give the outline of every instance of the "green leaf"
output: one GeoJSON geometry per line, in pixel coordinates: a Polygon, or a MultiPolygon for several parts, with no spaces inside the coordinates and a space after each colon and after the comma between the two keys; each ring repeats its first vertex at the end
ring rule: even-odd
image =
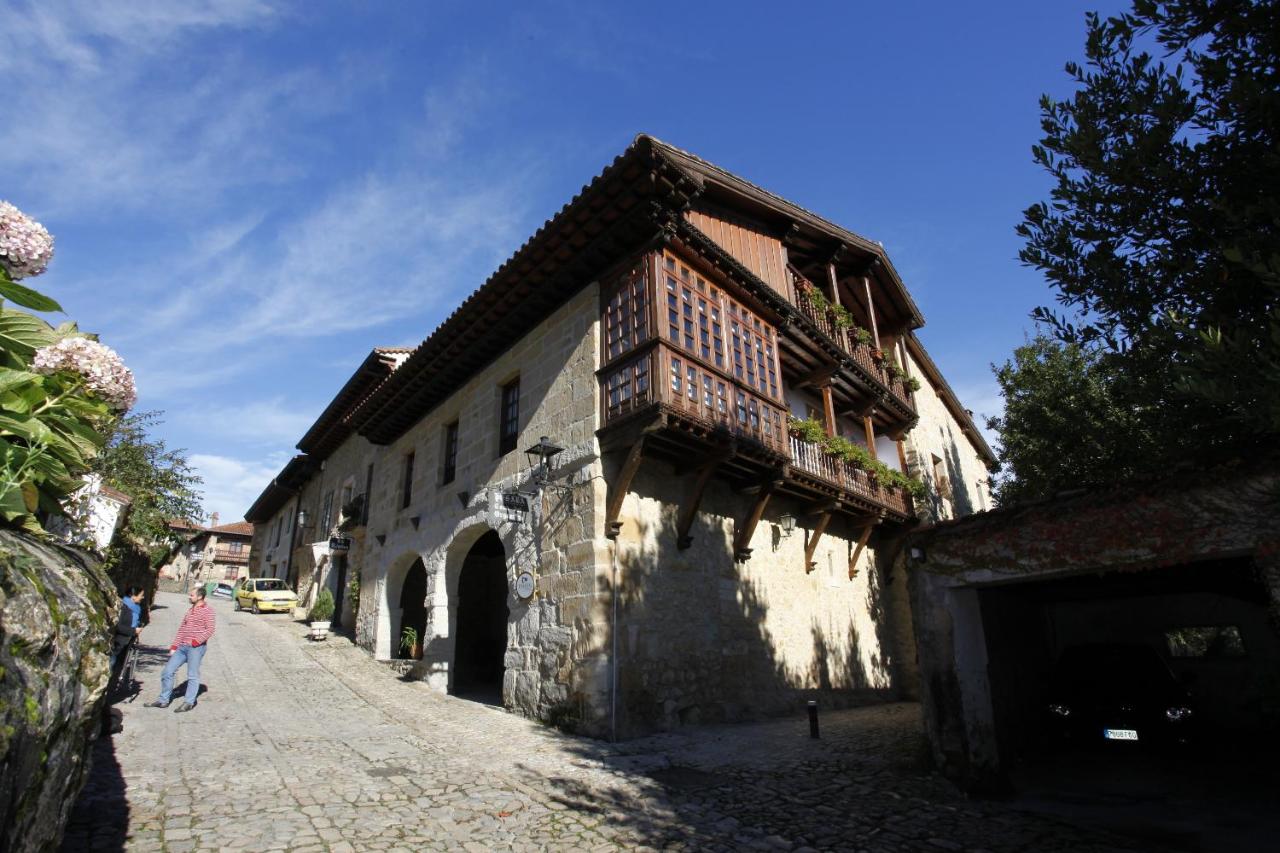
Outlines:
{"type": "Polygon", "coordinates": [[[52,434],[48,427],[37,419],[29,417],[25,418],[12,417],[8,415],[0,415],[0,430],[4,430],[25,440],[32,443],[49,439],[52,434]]]}
{"type": "Polygon", "coordinates": [[[13,302],[29,309],[42,312],[63,311],[59,303],[52,299],[32,289],[9,280],[0,279],[0,297],[8,298],[13,302]]]}
{"type": "Polygon", "coordinates": [[[24,383],[30,382],[40,379],[39,375],[26,371],[0,367],[0,391],[6,391],[24,383]]]}
{"type": "Polygon", "coordinates": [[[36,349],[54,343],[54,334],[49,324],[34,316],[23,312],[0,308],[0,346],[28,358],[33,355],[36,349]]]}

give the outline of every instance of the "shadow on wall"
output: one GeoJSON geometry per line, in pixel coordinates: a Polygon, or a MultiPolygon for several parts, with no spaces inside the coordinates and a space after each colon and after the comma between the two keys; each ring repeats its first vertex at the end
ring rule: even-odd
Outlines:
{"type": "MultiPolygon", "coordinates": [[[[593,645],[606,653],[617,644],[617,731],[620,738],[692,724],[741,720],[798,711],[811,698],[830,708],[895,697],[893,639],[888,629],[879,570],[865,571],[866,598],[826,579],[839,576],[848,584],[846,553],[843,564],[805,574],[802,555],[789,559],[796,546],[777,555],[758,548],[756,567],[733,562],[733,515],[744,516],[750,499],[732,492],[727,483],[713,485],[691,530],[695,545],[686,551],[677,550],[677,516],[685,484],[680,477],[662,477],[660,462],[649,462],[644,483],[638,476],[632,492],[659,500],[660,511],[649,519],[625,517],[618,547],[616,634],[605,621],[593,645]],[[875,637],[861,636],[859,624],[874,626],[875,637]],[[794,572],[795,577],[779,577],[778,572],[794,572]]],[[[770,503],[760,524],[774,526],[786,511],[799,515],[804,509],[782,500],[770,503]]],[[[827,534],[857,541],[857,532],[843,520],[833,520],[827,534]]],[[[601,580],[602,600],[608,608],[614,590],[612,577],[601,580]]],[[[591,721],[590,730],[608,734],[610,719],[591,721]]],[[[792,537],[802,554],[805,534],[798,528],[792,537]]],[[[775,530],[774,549],[783,546],[775,530]]]]}

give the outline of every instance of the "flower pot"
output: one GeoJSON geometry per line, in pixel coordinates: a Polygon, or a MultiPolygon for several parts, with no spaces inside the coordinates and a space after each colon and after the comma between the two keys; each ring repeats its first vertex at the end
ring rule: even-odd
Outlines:
{"type": "Polygon", "coordinates": [[[329,631],[331,623],[330,621],[317,621],[310,622],[310,628],[309,639],[314,640],[322,640],[327,639],[327,635],[329,631]]]}
{"type": "Polygon", "coordinates": [[[885,357],[884,351],[882,349],[873,347],[871,351],[872,358],[878,361],[883,361],[885,357]]]}

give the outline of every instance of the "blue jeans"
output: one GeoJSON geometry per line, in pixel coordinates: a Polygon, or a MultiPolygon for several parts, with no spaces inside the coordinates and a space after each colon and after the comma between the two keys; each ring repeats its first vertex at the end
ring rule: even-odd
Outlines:
{"type": "Polygon", "coordinates": [[[185,645],[178,648],[170,657],[162,673],[159,701],[164,702],[170,701],[176,672],[185,663],[187,667],[187,683],[184,701],[191,706],[196,704],[200,684],[199,679],[200,664],[208,646],[204,645],[194,647],[185,645]]]}

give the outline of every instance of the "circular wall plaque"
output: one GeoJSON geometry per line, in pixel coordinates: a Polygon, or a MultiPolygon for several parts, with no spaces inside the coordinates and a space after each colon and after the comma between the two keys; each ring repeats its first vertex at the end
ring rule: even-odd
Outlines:
{"type": "Polygon", "coordinates": [[[534,594],[535,588],[535,580],[533,576],[530,572],[526,571],[520,574],[516,581],[516,591],[519,597],[523,599],[528,599],[534,594]]]}

